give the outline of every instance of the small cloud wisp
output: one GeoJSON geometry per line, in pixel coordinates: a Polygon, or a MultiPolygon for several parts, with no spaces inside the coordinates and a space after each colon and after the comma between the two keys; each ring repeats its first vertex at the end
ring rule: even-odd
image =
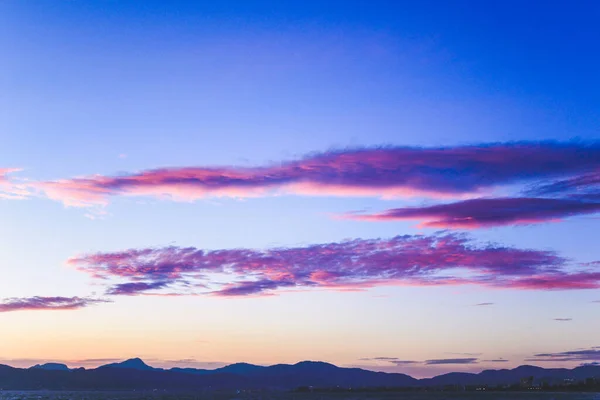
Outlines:
{"type": "Polygon", "coordinates": [[[36,297],[20,298],[10,298],[0,301],[0,312],[24,311],[31,310],[74,310],[97,304],[110,302],[109,300],[101,299],[96,299],[81,297],[50,297],[34,296],[36,297]]]}

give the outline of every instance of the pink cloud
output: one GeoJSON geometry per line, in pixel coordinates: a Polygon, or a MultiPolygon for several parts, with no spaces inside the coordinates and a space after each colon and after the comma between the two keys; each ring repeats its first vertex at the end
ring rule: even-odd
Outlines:
{"type": "Polygon", "coordinates": [[[568,273],[564,272],[549,274],[539,274],[514,280],[511,283],[514,288],[519,289],[541,290],[570,289],[595,289],[600,288],[600,272],[589,271],[579,272],[568,273]]]}
{"type": "Polygon", "coordinates": [[[349,213],[342,216],[343,218],[367,221],[397,221],[414,220],[421,221],[420,226],[426,227],[470,229],[500,226],[530,224],[555,221],[563,218],[600,212],[600,203],[584,201],[576,199],[534,198],[479,198],[450,203],[419,207],[409,207],[389,209],[379,213],[369,214],[349,213]]]}
{"type": "Polygon", "coordinates": [[[303,247],[275,248],[264,250],[240,249],[204,250],[193,247],[175,247],[132,249],[120,252],[79,255],[68,260],[68,264],[106,283],[109,287],[107,294],[160,294],[161,289],[168,288],[170,295],[187,293],[196,295],[207,294],[222,296],[263,295],[289,290],[325,289],[330,290],[364,290],[372,287],[400,285],[413,286],[476,285],[494,288],[541,290],[590,289],[600,287],[600,273],[590,269],[583,271],[569,272],[569,262],[554,252],[506,247],[492,244],[478,244],[466,235],[446,233],[432,235],[407,235],[386,239],[358,239],[335,243],[317,244],[303,247]]]}
{"type": "Polygon", "coordinates": [[[3,184],[8,182],[8,180],[7,175],[9,175],[11,173],[20,171],[20,169],[16,168],[0,168],[0,184],[3,184]]]}
{"type": "Polygon", "coordinates": [[[71,310],[83,308],[95,304],[108,302],[108,300],[77,297],[47,297],[35,296],[37,297],[21,298],[10,298],[0,301],[0,312],[22,311],[31,310],[71,310]]]}
{"type": "Polygon", "coordinates": [[[212,196],[249,197],[292,194],[298,195],[401,197],[423,197],[462,198],[488,192],[498,186],[558,178],[566,178],[589,172],[600,166],[600,143],[584,144],[573,142],[516,142],[440,148],[396,147],[366,148],[332,151],[310,155],[300,159],[251,168],[230,166],[224,167],[190,167],[154,169],[120,176],[94,176],[35,183],[35,187],[49,197],[71,206],[103,205],[108,203],[111,196],[148,196],[189,201],[212,196]]]}
{"type": "Polygon", "coordinates": [[[20,183],[16,183],[8,178],[8,175],[22,170],[18,168],[0,168],[0,199],[17,200],[26,199],[30,194],[29,188],[25,185],[20,183]]]}

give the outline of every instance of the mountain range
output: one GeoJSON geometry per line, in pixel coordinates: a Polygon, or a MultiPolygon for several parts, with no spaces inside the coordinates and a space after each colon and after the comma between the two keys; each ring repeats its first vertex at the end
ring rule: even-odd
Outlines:
{"type": "Polygon", "coordinates": [[[149,390],[153,389],[202,390],[227,389],[255,389],[262,388],[286,390],[304,386],[357,388],[374,387],[436,387],[450,385],[507,385],[519,383],[522,378],[533,377],[535,381],[544,381],[550,383],[562,383],[566,378],[578,381],[593,378],[600,379],[600,366],[582,366],[572,369],[549,369],[526,365],[514,369],[486,370],[479,373],[451,373],[425,379],[417,379],[405,374],[377,372],[356,368],[342,368],[325,362],[305,361],[292,365],[284,364],[261,366],[244,363],[239,363],[212,370],[189,368],[177,368],[165,369],[151,367],[138,357],[118,363],[107,364],[93,369],[76,368],[72,369],[63,364],[53,363],[38,365],[26,369],[0,365],[0,389],[11,390],[45,389],[58,390],[149,390]]]}

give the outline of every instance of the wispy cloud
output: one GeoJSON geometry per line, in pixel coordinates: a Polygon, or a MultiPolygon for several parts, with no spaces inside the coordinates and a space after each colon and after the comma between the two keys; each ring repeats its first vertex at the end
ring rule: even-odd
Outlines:
{"type": "Polygon", "coordinates": [[[569,351],[564,352],[552,353],[542,353],[536,354],[532,357],[525,360],[525,361],[544,362],[555,362],[578,361],[600,361],[600,349],[595,347],[589,349],[569,351]]]}
{"type": "Polygon", "coordinates": [[[407,360],[392,360],[391,363],[397,365],[397,366],[408,365],[417,364],[421,363],[419,361],[407,360]]]}
{"type": "Polygon", "coordinates": [[[600,199],[600,170],[597,166],[595,170],[589,173],[550,182],[543,182],[533,186],[528,191],[528,193],[539,195],[556,195],[573,194],[578,196],[576,197],[600,199]]]}
{"type": "Polygon", "coordinates": [[[425,363],[427,365],[436,365],[457,364],[473,364],[478,363],[478,359],[476,358],[449,358],[447,359],[436,359],[426,360],[425,363]]]}
{"type": "Polygon", "coordinates": [[[451,203],[420,207],[409,207],[389,209],[383,212],[367,214],[354,212],[342,215],[341,218],[368,221],[397,221],[412,220],[421,221],[420,226],[426,227],[470,229],[499,226],[532,224],[559,220],[564,218],[600,212],[600,202],[590,202],[579,199],[529,198],[477,198],[451,203]]]}
{"type": "Polygon", "coordinates": [[[475,306],[491,306],[495,304],[496,303],[490,302],[485,302],[481,303],[475,304],[475,306]]]}
{"type": "Polygon", "coordinates": [[[123,361],[123,359],[119,358],[92,358],[88,359],[72,360],[69,361],[75,363],[80,364],[100,364],[113,363],[123,361]]]}
{"type": "Polygon", "coordinates": [[[83,308],[95,304],[108,302],[108,300],[77,297],[47,297],[35,296],[37,297],[21,298],[10,298],[0,301],[0,312],[6,312],[32,310],[71,310],[83,308]]]}
{"type": "Polygon", "coordinates": [[[115,295],[124,294],[128,295],[158,293],[156,290],[168,288],[171,294],[206,294],[221,296],[265,295],[288,289],[301,290],[316,288],[335,290],[360,290],[376,286],[395,285],[411,285],[420,286],[473,284],[487,287],[540,290],[600,288],[600,271],[588,270],[569,272],[570,262],[552,251],[511,248],[489,243],[479,244],[467,235],[443,232],[432,235],[407,235],[386,239],[360,239],[298,247],[264,249],[239,249],[204,250],[193,247],[174,247],[134,249],[117,252],[78,255],[68,260],[68,264],[110,285],[107,294],[115,295]]]}
{"type": "MultiPolygon", "coordinates": [[[[446,358],[432,359],[423,361],[405,360],[395,357],[375,357],[371,358],[361,358],[360,361],[369,361],[384,362],[396,365],[396,366],[415,365],[439,365],[462,364],[478,364],[480,361],[490,363],[502,363],[510,361],[502,358],[481,360],[475,357],[455,358],[446,358]]],[[[482,355],[479,353],[448,353],[451,354],[458,354],[476,356],[482,355]]]]}
{"type": "Polygon", "coordinates": [[[368,361],[385,362],[397,365],[398,366],[405,365],[418,364],[422,363],[421,361],[407,360],[403,360],[396,357],[374,357],[372,358],[362,358],[358,360],[363,361],[368,361]]]}
{"type": "Polygon", "coordinates": [[[150,290],[166,288],[170,283],[167,281],[154,281],[152,282],[132,282],[117,284],[113,286],[107,291],[106,295],[131,295],[150,290]]]}
{"type": "Polygon", "coordinates": [[[11,168],[0,168],[0,184],[5,184],[8,180],[7,176],[9,173],[19,171],[19,169],[11,168]]]}
{"type": "Polygon", "coordinates": [[[552,320],[556,321],[563,322],[568,322],[572,321],[572,318],[555,318],[552,320]]]}
{"type": "Polygon", "coordinates": [[[119,176],[98,175],[37,183],[35,187],[47,196],[72,206],[102,205],[108,203],[111,196],[149,196],[179,200],[193,200],[211,196],[248,197],[284,194],[340,196],[410,197],[418,196],[459,198],[488,192],[498,186],[571,178],[592,172],[600,166],[600,142],[583,143],[577,142],[517,142],[513,143],[496,143],[467,146],[428,148],[416,147],[400,147],[360,148],[331,151],[309,155],[299,159],[250,168],[233,166],[217,167],[202,166],[153,169],[119,176]]]}
{"type": "Polygon", "coordinates": [[[22,170],[18,168],[0,168],[0,199],[16,200],[20,200],[28,198],[30,194],[30,191],[26,185],[22,183],[15,182],[9,178],[9,174],[16,173],[22,170]]]}

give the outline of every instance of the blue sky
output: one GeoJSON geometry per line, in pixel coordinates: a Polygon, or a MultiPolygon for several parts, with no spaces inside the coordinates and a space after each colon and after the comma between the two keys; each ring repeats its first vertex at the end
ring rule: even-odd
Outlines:
{"type": "MultiPolygon", "coordinates": [[[[6,1],[0,7],[0,119],[0,168],[22,168],[9,177],[21,185],[94,176],[125,176],[164,167],[263,167],[331,151],[385,146],[430,148],[514,142],[577,141],[598,145],[600,104],[598,3],[581,1],[576,7],[565,2],[501,2],[284,2],[28,2],[6,1]]],[[[599,290],[524,290],[445,285],[433,287],[378,286],[359,292],[319,290],[247,298],[115,296],[112,303],[59,312],[41,310],[0,313],[0,324],[11,327],[0,334],[0,352],[15,365],[34,359],[69,360],[139,356],[163,361],[193,358],[197,363],[246,361],[259,363],[296,362],[308,356],[342,365],[354,365],[428,375],[449,370],[498,367],[490,364],[397,367],[358,359],[387,356],[418,360],[452,358],[451,353],[481,353],[480,360],[502,357],[517,365],[533,354],[599,346],[592,333],[599,329],[599,290]],[[487,301],[493,306],[472,306],[487,301]],[[560,323],[553,318],[573,318],[560,323]]],[[[1,200],[0,293],[3,298],[29,298],[33,296],[103,296],[104,285],[66,264],[66,259],[81,254],[173,245],[211,250],[289,248],[354,239],[390,238],[397,235],[430,235],[438,229],[415,227],[419,221],[370,222],[331,218],[350,211],[378,212],[389,208],[438,204],[450,200],[422,197],[383,199],[379,196],[283,195],[236,198],[212,196],[175,202],[152,195],[112,196],[106,206],[68,207],[35,187],[26,200],[1,200]]],[[[587,214],[557,222],[492,227],[467,231],[472,241],[556,252],[579,263],[600,260],[595,244],[598,216],[587,214]]],[[[518,191],[506,184],[495,193],[514,195],[518,191]]]]}

